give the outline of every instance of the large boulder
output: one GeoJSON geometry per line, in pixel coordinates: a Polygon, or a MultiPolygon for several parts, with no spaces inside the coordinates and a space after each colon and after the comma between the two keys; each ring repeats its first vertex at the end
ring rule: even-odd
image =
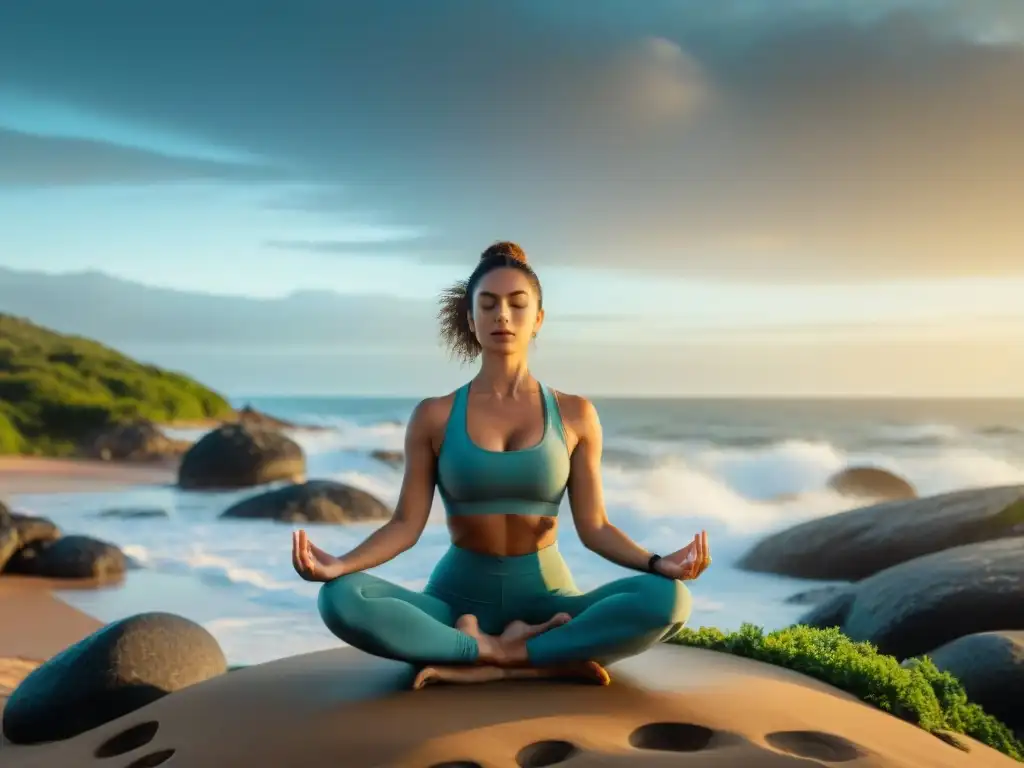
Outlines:
{"type": "Polygon", "coordinates": [[[12,557],[27,545],[55,540],[60,536],[60,530],[53,522],[45,518],[38,517],[12,512],[0,501],[0,572],[4,571],[12,557]]]}
{"type": "Polygon", "coordinates": [[[98,517],[105,518],[130,519],[141,519],[168,518],[169,514],[165,509],[154,507],[149,508],[145,507],[132,508],[131,506],[126,508],[114,508],[105,510],[97,514],[98,517]]]}
{"type": "Polygon", "coordinates": [[[41,542],[46,542],[56,540],[62,535],[58,526],[47,518],[12,512],[10,516],[18,536],[20,547],[41,542]]]}
{"type": "Polygon", "coordinates": [[[230,489],[254,486],[282,480],[300,482],[305,478],[306,468],[304,451],[297,443],[278,431],[238,423],[223,425],[209,432],[190,447],[183,457],[178,470],[178,484],[185,489],[230,489]]]}
{"type": "Polygon", "coordinates": [[[880,651],[901,659],[923,654],[965,635],[987,631],[1024,629],[1024,536],[951,548],[886,569],[856,584],[811,610],[799,622],[816,627],[838,626],[851,639],[874,643],[880,651]]]}
{"type": "Polygon", "coordinates": [[[121,550],[113,544],[86,536],[78,535],[70,535],[51,540],[38,540],[18,549],[7,562],[3,572],[50,578],[68,579],[83,578],[107,581],[119,578],[126,571],[127,561],[121,550]]]}
{"type": "Polygon", "coordinates": [[[0,503],[0,571],[2,571],[9,560],[17,551],[20,545],[19,536],[15,523],[9,510],[1,501],[0,503]]]}
{"type": "Polygon", "coordinates": [[[277,489],[240,501],[222,513],[223,518],[270,519],[284,522],[341,523],[386,520],[392,515],[392,510],[380,500],[365,491],[334,481],[316,480],[277,489]]]}
{"type": "Polygon", "coordinates": [[[405,462],[404,451],[393,450],[378,449],[371,451],[371,457],[383,463],[388,464],[394,467],[399,467],[405,462]]]}
{"type": "Polygon", "coordinates": [[[963,684],[970,700],[981,705],[986,712],[993,715],[1019,733],[1024,733],[1024,631],[999,631],[974,634],[959,638],[932,651],[928,654],[939,669],[950,672],[963,684]]]}
{"type": "Polygon", "coordinates": [[[155,612],[136,615],[110,624],[56,655],[31,672],[12,693],[3,711],[3,734],[14,744],[28,744],[67,739],[136,710],[168,694],[224,673],[227,667],[225,656],[215,638],[202,626],[173,614],[155,612]]]}
{"type": "Polygon", "coordinates": [[[770,536],[758,543],[741,558],[738,566],[747,570],[780,574],[800,578],[853,581],[865,578],[894,565],[956,546],[1024,534],[1024,485],[958,491],[918,499],[885,502],[809,521],[770,536]]]}
{"type": "Polygon", "coordinates": [[[884,469],[868,466],[849,467],[833,475],[828,481],[828,485],[831,489],[844,496],[852,496],[878,500],[916,499],[917,494],[913,486],[906,480],[884,469]]]}
{"type": "Polygon", "coordinates": [[[236,412],[237,422],[255,428],[276,430],[300,428],[298,424],[277,418],[257,410],[250,405],[247,404],[236,412]]]}
{"type": "Polygon", "coordinates": [[[139,420],[130,423],[118,424],[98,434],[85,449],[85,453],[89,456],[106,461],[153,461],[171,457],[178,457],[187,451],[191,444],[189,441],[171,439],[164,434],[157,425],[147,420],[139,420]]]}

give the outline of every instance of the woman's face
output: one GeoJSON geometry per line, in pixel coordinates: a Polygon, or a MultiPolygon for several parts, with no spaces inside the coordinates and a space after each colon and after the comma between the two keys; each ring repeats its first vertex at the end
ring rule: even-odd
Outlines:
{"type": "Polygon", "coordinates": [[[487,273],[476,286],[470,316],[470,325],[483,350],[503,354],[525,352],[535,333],[539,331],[543,321],[543,310],[539,308],[538,298],[530,278],[518,268],[502,267],[487,273]]]}

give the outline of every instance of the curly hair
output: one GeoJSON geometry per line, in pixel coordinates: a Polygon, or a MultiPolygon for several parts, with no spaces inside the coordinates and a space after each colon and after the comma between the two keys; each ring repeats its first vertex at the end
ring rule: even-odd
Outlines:
{"type": "Polygon", "coordinates": [[[518,269],[527,275],[537,294],[539,306],[543,306],[540,282],[535,272],[530,266],[525,252],[518,244],[508,241],[499,241],[484,250],[477,265],[468,279],[459,281],[442,293],[438,315],[441,338],[453,356],[465,362],[472,362],[480,353],[481,347],[470,326],[469,320],[474,292],[481,279],[492,270],[508,267],[518,269]]]}

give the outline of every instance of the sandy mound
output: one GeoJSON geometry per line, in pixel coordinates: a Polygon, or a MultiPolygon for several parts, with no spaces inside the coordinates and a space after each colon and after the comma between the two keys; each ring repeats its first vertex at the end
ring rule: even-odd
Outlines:
{"type": "Polygon", "coordinates": [[[571,761],[571,766],[697,766],[802,767],[821,766],[1008,767],[1020,764],[963,736],[967,752],[807,677],[753,661],[693,648],[663,646],[612,666],[613,684],[604,688],[562,682],[526,681],[407,690],[412,673],[410,666],[370,657],[348,648],[303,655],[232,672],[171,694],[133,713],[67,741],[35,746],[6,746],[4,768],[106,765],[155,767],[163,764],[193,768],[244,768],[324,765],[407,768],[501,768],[551,766],[571,761]]]}

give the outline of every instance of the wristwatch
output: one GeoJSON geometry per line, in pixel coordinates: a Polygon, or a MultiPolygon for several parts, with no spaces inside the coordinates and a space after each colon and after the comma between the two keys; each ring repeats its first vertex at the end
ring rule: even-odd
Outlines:
{"type": "Polygon", "coordinates": [[[661,559],[661,556],[657,554],[653,554],[649,559],[647,565],[647,569],[649,572],[661,575],[655,568],[657,561],[661,559]]]}

